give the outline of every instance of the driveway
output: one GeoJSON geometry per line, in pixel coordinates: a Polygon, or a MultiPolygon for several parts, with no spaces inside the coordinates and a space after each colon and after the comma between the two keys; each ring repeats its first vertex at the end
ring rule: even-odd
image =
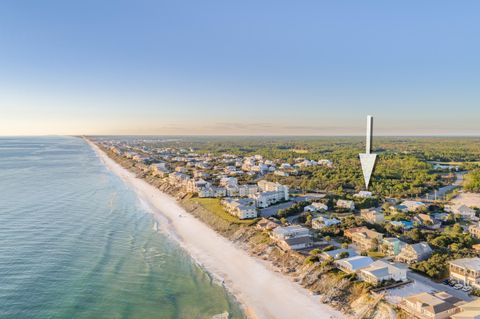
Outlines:
{"type": "Polygon", "coordinates": [[[451,295],[466,301],[471,301],[475,299],[466,293],[462,291],[457,290],[447,285],[437,283],[431,280],[430,279],[412,271],[409,271],[407,275],[409,279],[414,281],[413,283],[394,289],[388,290],[386,297],[388,301],[396,304],[400,302],[402,298],[410,295],[424,292],[445,291],[451,295]]]}

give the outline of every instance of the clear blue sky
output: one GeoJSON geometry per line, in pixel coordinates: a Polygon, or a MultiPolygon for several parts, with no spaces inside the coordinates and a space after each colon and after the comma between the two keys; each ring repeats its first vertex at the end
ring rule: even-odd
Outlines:
{"type": "Polygon", "coordinates": [[[19,134],[294,134],[318,135],[361,134],[364,130],[365,115],[374,114],[376,132],[383,134],[480,134],[480,1],[474,1],[266,1],[207,1],[41,0],[0,0],[0,135],[19,134]]]}

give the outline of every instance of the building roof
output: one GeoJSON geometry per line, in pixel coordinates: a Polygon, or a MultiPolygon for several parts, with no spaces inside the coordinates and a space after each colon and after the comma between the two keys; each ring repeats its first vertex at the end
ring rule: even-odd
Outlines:
{"type": "Polygon", "coordinates": [[[449,263],[458,267],[464,268],[477,271],[480,271],[480,258],[476,257],[474,258],[464,258],[451,261],[449,261],[449,263]]]}
{"type": "Polygon", "coordinates": [[[454,297],[449,294],[445,292],[439,292],[435,294],[426,293],[422,293],[404,298],[412,303],[417,304],[421,304],[422,308],[426,309],[430,312],[436,314],[441,313],[458,306],[463,302],[461,299],[454,297]]]}
{"type": "Polygon", "coordinates": [[[413,250],[419,255],[430,254],[432,251],[431,247],[425,242],[421,242],[419,243],[418,243],[410,245],[413,250]]]}
{"type": "Polygon", "coordinates": [[[373,259],[369,257],[363,256],[356,256],[348,258],[337,261],[337,263],[342,265],[352,270],[353,271],[361,269],[366,267],[373,263],[373,259]]]}
{"type": "Polygon", "coordinates": [[[307,236],[303,236],[301,237],[297,237],[289,238],[284,240],[289,246],[293,246],[295,245],[311,243],[312,241],[311,237],[307,236]]]}
{"type": "Polygon", "coordinates": [[[322,255],[331,257],[335,259],[337,259],[341,253],[346,252],[350,255],[346,258],[354,257],[358,255],[353,249],[347,249],[341,248],[339,249],[332,250],[330,251],[326,251],[322,253],[322,255]]]}
{"type": "Polygon", "coordinates": [[[366,267],[367,268],[362,269],[362,272],[367,272],[376,277],[379,278],[385,277],[395,271],[403,270],[406,268],[401,266],[400,266],[380,260],[378,260],[366,267]]]}

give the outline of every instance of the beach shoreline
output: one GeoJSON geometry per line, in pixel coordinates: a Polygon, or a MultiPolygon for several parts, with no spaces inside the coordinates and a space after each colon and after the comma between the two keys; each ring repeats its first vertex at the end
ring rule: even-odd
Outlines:
{"type": "Polygon", "coordinates": [[[275,272],[262,262],[235,245],[189,213],[173,198],[148,183],[123,167],[112,159],[96,145],[92,142],[85,139],[95,152],[104,165],[113,173],[118,176],[131,188],[154,215],[162,231],[169,235],[185,249],[193,259],[215,279],[222,283],[241,305],[246,316],[251,319],[330,318],[347,318],[344,314],[321,302],[306,289],[292,281],[287,277],[275,272]]]}

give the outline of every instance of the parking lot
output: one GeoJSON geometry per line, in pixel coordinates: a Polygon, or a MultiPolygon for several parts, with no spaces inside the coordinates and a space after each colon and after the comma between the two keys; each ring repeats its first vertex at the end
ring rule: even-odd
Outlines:
{"type": "Polygon", "coordinates": [[[396,304],[400,302],[402,298],[410,295],[425,292],[432,292],[445,291],[451,295],[466,301],[470,301],[474,299],[465,292],[461,290],[457,290],[447,285],[435,282],[415,272],[409,271],[407,277],[413,281],[413,283],[403,286],[399,288],[388,290],[386,298],[389,302],[396,304]]]}

